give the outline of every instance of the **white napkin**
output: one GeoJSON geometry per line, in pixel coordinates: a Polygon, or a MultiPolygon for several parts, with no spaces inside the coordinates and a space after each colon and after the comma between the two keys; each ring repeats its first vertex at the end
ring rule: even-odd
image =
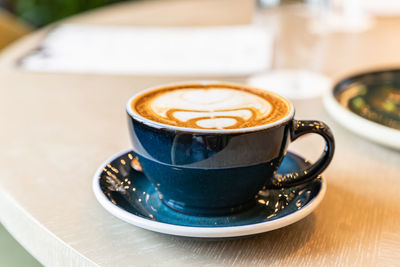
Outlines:
{"type": "Polygon", "coordinates": [[[166,28],[74,25],[63,25],[51,32],[43,42],[39,50],[33,52],[21,61],[21,66],[28,70],[52,72],[96,73],[134,74],[144,75],[245,75],[263,71],[270,66],[272,59],[273,37],[266,29],[255,26],[249,26],[166,28]]]}

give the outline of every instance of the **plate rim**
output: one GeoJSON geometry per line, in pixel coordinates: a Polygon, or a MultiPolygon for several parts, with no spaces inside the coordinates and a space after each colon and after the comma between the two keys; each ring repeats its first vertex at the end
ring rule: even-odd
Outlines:
{"type": "MultiPolygon", "coordinates": [[[[341,80],[340,82],[336,83],[334,87],[328,92],[324,95],[323,99],[323,103],[327,111],[332,118],[341,125],[350,131],[360,136],[385,146],[394,148],[400,150],[400,131],[378,123],[374,122],[352,112],[341,105],[340,104],[335,96],[335,89],[339,83],[341,83],[345,80],[341,80]]],[[[352,76],[346,79],[350,79],[354,76],[352,76]]]]}
{"type": "Polygon", "coordinates": [[[199,227],[175,225],[151,220],[135,215],[117,206],[110,201],[107,198],[101,189],[99,181],[100,181],[100,175],[103,171],[104,167],[110,162],[123,155],[132,151],[130,148],[112,156],[102,163],[95,173],[92,180],[92,189],[97,200],[104,209],[116,217],[130,224],[155,232],[178,236],[204,238],[220,238],[235,237],[251,235],[270,231],[290,225],[308,216],[321,202],[325,195],[327,186],[325,178],[321,175],[321,187],[317,195],[312,199],[302,208],[281,218],[266,222],[237,226],[215,227],[199,227]]]}

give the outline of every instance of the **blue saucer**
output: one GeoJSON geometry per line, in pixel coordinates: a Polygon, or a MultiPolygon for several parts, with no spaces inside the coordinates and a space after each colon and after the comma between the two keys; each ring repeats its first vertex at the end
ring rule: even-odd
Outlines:
{"type": "MultiPolygon", "coordinates": [[[[137,226],[153,231],[176,235],[196,237],[228,237],[248,235],[273,230],[295,222],[305,217],[314,210],[323,198],[326,187],[324,180],[320,177],[307,184],[285,189],[273,190],[261,190],[256,197],[256,204],[251,208],[245,211],[225,216],[219,216],[209,217],[184,214],[171,209],[160,200],[158,191],[148,180],[143,173],[135,170],[131,167],[135,156],[131,150],[118,155],[105,162],[94,176],[93,187],[96,197],[103,207],[111,213],[121,219],[137,226]]],[[[293,172],[306,167],[308,164],[304,159],[288,151],[277,173],[286,173],[293,172]]]]}

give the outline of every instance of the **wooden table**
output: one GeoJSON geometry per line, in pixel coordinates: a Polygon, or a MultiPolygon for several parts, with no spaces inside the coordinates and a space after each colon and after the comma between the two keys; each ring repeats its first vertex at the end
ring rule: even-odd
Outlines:
{"type": "MultiPolygon", "coordinates": [[[[135,92],[149,86],[167,82],[201,77],[153,77],[35,73],[22,70],[16,66],[16,61],[38,45],[46,30],[28,36],[12,46],[1,55],[0,64],[0,220],[21,244],[45,265],[102,266],[132,265],[139,266],[174,266],[178,265],[211,266],[241,265],[246,266],[333,266],[399,265],[400,259],[400,153],[362,139],[346,130],[325,113],[320,99],[295,101],[298,119],[321,119],[332,127],[336,138],[337,148],[334,160],[324,174],[328,182],[327,196],[312,215],[288,227],[248,238],[216,241],[206,241],[175,237],[146,231],[123,222],[109,214],[97,203],[91,190],[92,176],[99,165],[108,157],[130,147],[124,108],[125,101],[135,92]]],[[[400,19],[379,19],[374,28],[367,32],[356,34],[331,34],[324,37],[324,48],[320,54],[321,71],[335,79],[346,73],[362,68],[396,64],[400,64],[400,19]]],[[[175,2],[177,8],[163,9],[170,5],[164,1],[127,4],[101,10],[67,21],[73,22],[103,24],[160,25],[167,21],[171,25],[196,25],[200,22],[187,15],[185,20],[178,20],[182,7],[197,6],[198,0],[175,2]]],[[[264,11],[268,18],[275,19],[283,30],[277,41],[288,60],[286,66],[296,63],[296,57],[292,57],[288,42],[296,36],[306,42],[314,42],[313,36],[303,35],[305,18],[297,15],[297,6],[264,11]]],[[[314,160],[319,154],[323,143],[318,138],[308,137],[294,143],[290,148],[314,160]]],[[[244,82],[246,77],[220,78],[225,80],[244,82]]]]}

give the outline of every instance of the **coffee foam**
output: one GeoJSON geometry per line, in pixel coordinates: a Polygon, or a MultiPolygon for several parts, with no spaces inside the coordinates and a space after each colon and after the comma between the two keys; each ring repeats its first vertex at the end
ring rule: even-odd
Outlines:
{"type": "Polygon", "coordinates": [[[212,129],[232,129],[252,127],[276,121],[288,114],[290,110],[289,103],[285,100],[257,89],[251,90],[239,87],[238,88],[225,85],[188,85],[175,88],[170,87],[152,91],[139,97],[135,98],[132,102],[132,108],[140,115],[151,120],[171,125],[189,128],[212,129]]]}

